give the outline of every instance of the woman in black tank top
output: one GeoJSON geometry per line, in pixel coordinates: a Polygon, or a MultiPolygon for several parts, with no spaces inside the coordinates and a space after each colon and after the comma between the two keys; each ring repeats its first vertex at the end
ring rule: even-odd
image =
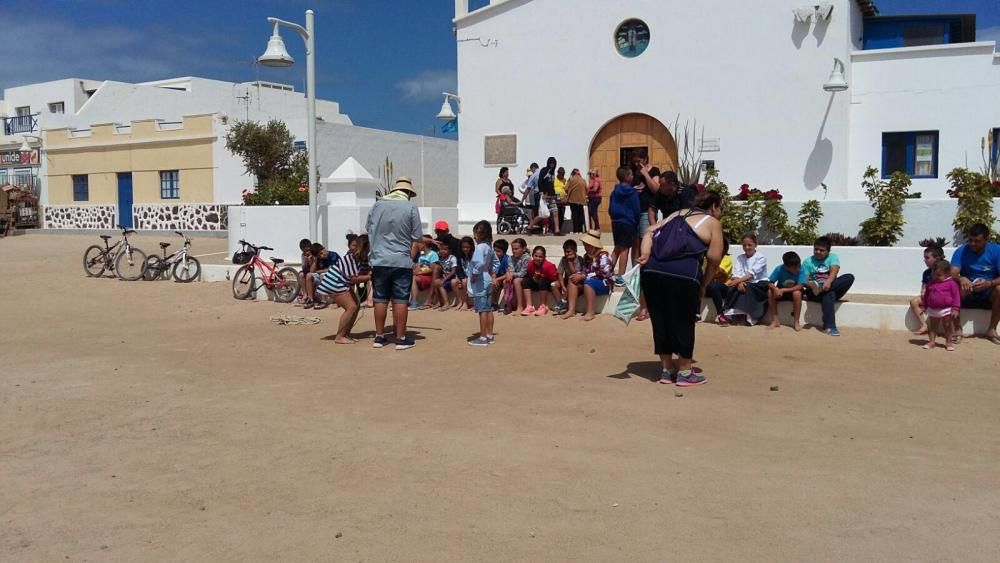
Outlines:
{"type": "Polygon", "coordinates": [[[682,386],[700,385],[706,381],[704,377],[692,371],[692,361],[695,342],[695,327],[706,285],[705,280],[711,281],[722,257],[723,235],[719,219],[722,215],[721,196],[714,192],[706,192],[699,195],[694,207],[674,215],[646,233],[642,243],[642,255],[638,260],[643,266],[641,277],[642,294],[645,298],[652,325],[655,353],[660,356],[662,367],[660,383],[682,386]],[[660,230],[659,237],[671,237],[671,240],[661,240],[654,254],[654,236],[660,230]],[[707,272],[701,272],[701,259],[707,252],[707,272]],[[673,221],[686,222],[677,228],[673,221]],[[684,237],[696,237],[689,241],[684,237]]]}

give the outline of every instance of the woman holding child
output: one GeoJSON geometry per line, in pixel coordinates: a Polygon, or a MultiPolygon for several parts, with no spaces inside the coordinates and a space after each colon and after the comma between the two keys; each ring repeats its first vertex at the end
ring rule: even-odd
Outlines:
{"type": "MultiPolygon", "coordinates": [[[[707,285],[714,278],[722,258],[724,237],[720,220],[722,213],[722,198],[717,192],[705,191],[697,197],[693,206],[672,213],[646,232],[641,242],[641,254],[638,261],[642,266],[642,291],[645,296],[652,322],[655,353],[660,356],[662,368],[660,383],[682,386],[700,385],[706,382],[705,377],[691,370],[695,341],[695,326],[707,285]]],[[[640,169],[649,186],[654,182],[649,173],[652,168],[647,164],[640,169]]]]}

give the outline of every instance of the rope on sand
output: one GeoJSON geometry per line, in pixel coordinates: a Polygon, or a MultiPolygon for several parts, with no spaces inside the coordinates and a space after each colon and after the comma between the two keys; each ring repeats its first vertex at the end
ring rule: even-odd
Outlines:
{"type": "Polygon", "coordinates": [[[270,317],[270,321],[280,326],[296,326],[315,325],[321,323],[321,317],[305,317],[293,315],[282,315],[280,316],[274,316],[270,317]]]}

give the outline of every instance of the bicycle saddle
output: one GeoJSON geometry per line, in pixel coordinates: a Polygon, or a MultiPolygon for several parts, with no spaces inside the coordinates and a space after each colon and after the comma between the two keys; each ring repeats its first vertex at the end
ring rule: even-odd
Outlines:
{"type": "Polygon", "coordinates": [[[161,242],[159,244],[162,249],[165,249],[169,247],[171,243],[167,243],[161,242]]]}
{"type": "Polygon", "coordinates": [[[112,238],[111,236],[107,235],[100,235],[100,238],[106,241],[112,238]]]}
{"type": "Polygon", "coordinates": [[[278,265],[284,262],[286,260],[279,258],[271,257],[270,259],[274,265],[278,265]]]}

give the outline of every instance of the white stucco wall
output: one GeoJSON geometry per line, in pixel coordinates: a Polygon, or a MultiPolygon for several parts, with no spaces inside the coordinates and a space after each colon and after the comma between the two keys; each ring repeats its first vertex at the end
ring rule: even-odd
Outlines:
{"type": "Polygon", "coordinates": [[[958,166],[978,170],[982,167],[980,141],[991,128],[1000,127],[1000,56],[995,52],[995,42],[987,42],[856,52],[852,54],[851,127],[850,198],[865,198],[859,181],[868,165],[881,169],[883,132],[939,131],[938,179],[913,179],[913,190],[922,192],[925,198],[945,198],[948,187],[946,173],[958,166]]]}
{"type": "MultiPolygon", "coordinates": [[[[916,247],[921,240],[932,238],[943,237],[950,242],[955,241],[952,223],[957,211],[957,200],[920,200],[908,200],[903,209],[905,222],[903,235],[897,245],[903,247],[916,247]]],[[[874,212],[868,201],[825,201],[821,202],[823,215],[818,227],[819,234],[840,233],[850,236],[858,236],[860,223],[873,216],[874,212]]],[[[794,223],[802,203],[785,201],[784,206],[789,216],[789,220],[794,223]]],[[[1000,212],[1000,199],[995,199],[993,208],[1000,212]]],[[[992,228],[1000,233],[1000,220],[992,228]]]]}
{"type": "Polygon", "coordinates": [[[379,178],[379,170],[387,157],[392,161],[395,176],[410,176],[419,195],[414,202],[420,207],[456,207],[458,199],[458,143],[452,140],[373,129],[320,122],[317,127],[318,163],[322,176],[328,176],[349,157],[354,157],[374,177],[379,178]]]}
{"type": "Polygon", "coordinates": [[[637,0],[625,3],[599,0],[510,0],[457,19],[458,80],[461,105],[459,163],[460,211],[463,221],[492,215],[493,189],[498,167],[483,166],[485,135],[515,133],[519,136],[515,179],[530,162],[556,156],[565,167],[587,168],[591,141],[605,123],[625,113],[646,113],[671,126],[676,117],[697,119],[708,138],[719,138],[722,150],[703,155],[714,160],[728,183],[774,186],[795,199],[821,197],[820,182],[827,184],[830,198],[844,199],[848,193],[847,158],[849,95],[824,93],[822,85],[829,78],[835,56],[847,61],[856,44],[861,16],[853,0],[836,0],[832,20],[818,24],[796,23],[788,0],[756,0],[752,2],[691,2],[684,0],[637,0]],[[622,20],[640,17],[651,27],[652,40],[646,52],[633,60],[622,57],[613,46],[613,33],[622,20]]]}

